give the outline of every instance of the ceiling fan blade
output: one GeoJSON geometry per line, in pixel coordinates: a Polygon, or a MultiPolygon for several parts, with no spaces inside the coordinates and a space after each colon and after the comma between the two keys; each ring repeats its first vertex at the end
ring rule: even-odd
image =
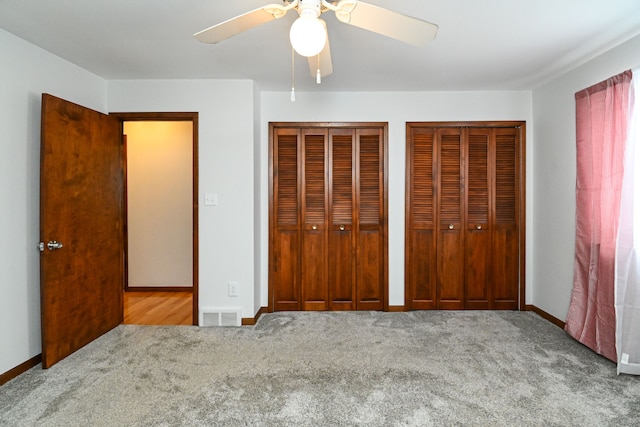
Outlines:
{"type": "Polygon", "coordinates": [[[194,37],[201,42],[214,44],[255,27],[283,16],[289,10],[280,5],[272,4],[251,11],[230,19],[194,34],[194,37]]]}
{"type": "Polygon", "coordinates": [[[317,75],[318,67],[320,70],[320,76],[324,77],[333,73],[333,69],[328,34],[325,45],[325,46],[321,52],[317,56],[308,57],[308,62],[310,70],[311,76],[315,78],[317,75]]]}
{"type": "Polygon", "coordinates": [[[342,22],[377,33],[417,46],[423,46],[434,39],[438,30],[438,25],[373,5],[359,1],[355,2],[351,0],[343,0],[337,4],[336,17],[342,22]],[[341,13],[341,3],[345,4],[343,10],[347,11],[341,13]]]}

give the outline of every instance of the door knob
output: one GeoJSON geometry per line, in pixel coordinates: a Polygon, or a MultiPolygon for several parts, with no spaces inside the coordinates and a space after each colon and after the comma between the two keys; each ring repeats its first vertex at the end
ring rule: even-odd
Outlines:
{"type": "Polygon", "coordinates": [[[453,224],[449,224],[448,227],[450,230],[454,229],[454,225],[453,224]]]}
{"type": "Polygon", "coordinates": [[[63,244],[54,240],[53,241],[49,241],[47,244],[47,248],[51,251],[63,248],[63,244]]]}
{"type": "Polygon", "coordinates": [[[339,228],[342,232],[343,231],[345,230],[345,226],[344,225],[340,225],[339,228]]]}
{"type": "Polygon", "coordinates": [[[312,230],[317,230],[318,226],[314,224],[314,225],[311,226],[312,230]]]}
{"type": "Polygon", "coordinates": [[[477,230],[481,230],[482,229],[482,225],[481,224],[477,224],[476,227],[477,230]]]}

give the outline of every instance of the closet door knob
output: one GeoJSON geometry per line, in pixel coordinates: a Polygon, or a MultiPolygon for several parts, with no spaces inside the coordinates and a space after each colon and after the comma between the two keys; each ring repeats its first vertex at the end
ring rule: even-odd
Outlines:
{"type": "Polygon", "coordinates": [[[454,229],[454,225],[453,224],[449,224],[448,227],[450,230],[454,229]]]}
{"type": "Polygon", "coordinates": [[[482,229],[482,225],[481,224],[477,224],[476,227],[477,230],[481,230],[482,229]]]}
{"type": "Polygon", "coordinates": [[[340,225],[339,228],[342,232],[343,231],[345,230],[345,226],[344,225],[340,225]]]}
{"type": "Polygon", "coordinates": [[[314,230],[317,230],[318,226],[314,224],[314,226],[313,224],[311,228],[314,230]]]}

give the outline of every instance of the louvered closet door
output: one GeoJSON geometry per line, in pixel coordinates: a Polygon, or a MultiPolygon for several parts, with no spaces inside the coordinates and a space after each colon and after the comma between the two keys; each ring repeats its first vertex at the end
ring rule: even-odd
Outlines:
{"type": "Polygon", "coordinates": [[[273,208],[271,223],[270,283],[273,294],[274,310],[278,311],[301,310],[300,267],[300,253],[301,245],[299,227],[300,206],[299,201],[298,143],[300,139],[300,131],[295,129],[277,129],[273,138],[273,194],[272,198],[273,208]]]}
{"type": "Polygon", "coordinates": [[[519,258],[519,200],[518,193],[520,172],[518,167],[519,151],[521,144],[521,128],[500,128],[495,130],[495,208],[493,221],[492,240],[491,280],[492,286],[492,308],[501,309],[518,309],[519,258]]]}
{"type": "Polygon", "coordinates": [[[415,128],[407,127],[409,142],[407,146],[407,198],[409,205],[406,218],[407,226],[407,249],[405,255],[406,288],[405,305],[410,309],[436,309],[436,242],[434,204],[434,128],[415,128]]]}
{"type": "Polygon", "coordinates": [[[436,163],[438,168],[437,181],[438,202],[437,259],[436,285],[437,289],[437,300],[436,305],[438,309],[460,309],[464,307],[464,263],[463,202],[462,161],[462,131],[458,128],[442,128],[436,130],[436,144],[438,148],[436,163]]]}
{"type": "Polygon", "coordinates": [[[269,291],[274,310],[384,310],[386,297],[386,227],[385,176],[386,128],[382,126],[328,126],[288,127],[270,125],[272,158],[270,208],[269,291]]]}
{"type": "Polygon", "coordinates": [[[356,310],[356,275],[354,229],[355,192],[354,187],[354,171],[355,129],[331,129],[330,134],[331,159],[330,194],[331,210],[329,232],[330,249],[329,254],[329,290],[331,310],[356,310]]]}
{"type": "Polygon", "coordinates": [[[326,172],[328,140],[327,130],[319,129],[304,129],[302,133],[302,175],[303,179],[302,188],[302,223],[303,227],[302,238],[301,262],[302,266],[301,275],[303,310],[328,310],[327,265],[328,248],[327,241],[327,216],[328,195],[326,189],[326,172]]]}
{"type": "Polygon", "coordinates": [[[356,266],[357,270],[357,310],[382,310],[384,298],[384,252],[383,247],[384,239],[382,215],[384,202],[383,195],[384,184],[383,179],[384,162],[383,152],[383,137],[381,129],[358,129],[357,134],[357,152],[355,157],[358,161],[356,173],[357,179],[357,190],[356,199],[358,203],[356,220],[357,230],[356,252],[357,256],[356,266]]]}
{"type": "Polygon", "coordinates": [[[490,285],[489,264],[492,258],[490,226],[490,191],[491,185],[490,178],[491,174],[490,165],[490,142],[493,132],[491,128],[467,128],[466,133],[465,156],[466,160],[465,175],[466,218],[464,243],[465,247],[465,267],[464,272],[465,294],[465,309],[490,309],[490,285]]]}
{"type": "Polygon", "coordinates": [[[524,195],[519,193],[521,174],[520,168],[524,121],[483,125],[479,124],[415,123],[407,124],[407,172],[405,302],[408,309],[518,309],[521,274],[520,270],[521,252],[524,248],[522,224],[519,223],[524,195]]]}

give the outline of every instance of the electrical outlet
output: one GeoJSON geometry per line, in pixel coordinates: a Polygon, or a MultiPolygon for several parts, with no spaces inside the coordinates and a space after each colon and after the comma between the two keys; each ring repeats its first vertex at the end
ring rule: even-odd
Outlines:
{"type": "Polygon", "coordinates": [[[218,194],[216,193],[205,193],[204,198],[204,204],[207,206],[217,206],[218,204],[218,194]]]}
{"type": "Polygon", "coordinates": [[[231,297],[237,297],[238,295],[238,282],[229,282],[228,285],[228,296],[231,297]]]}

